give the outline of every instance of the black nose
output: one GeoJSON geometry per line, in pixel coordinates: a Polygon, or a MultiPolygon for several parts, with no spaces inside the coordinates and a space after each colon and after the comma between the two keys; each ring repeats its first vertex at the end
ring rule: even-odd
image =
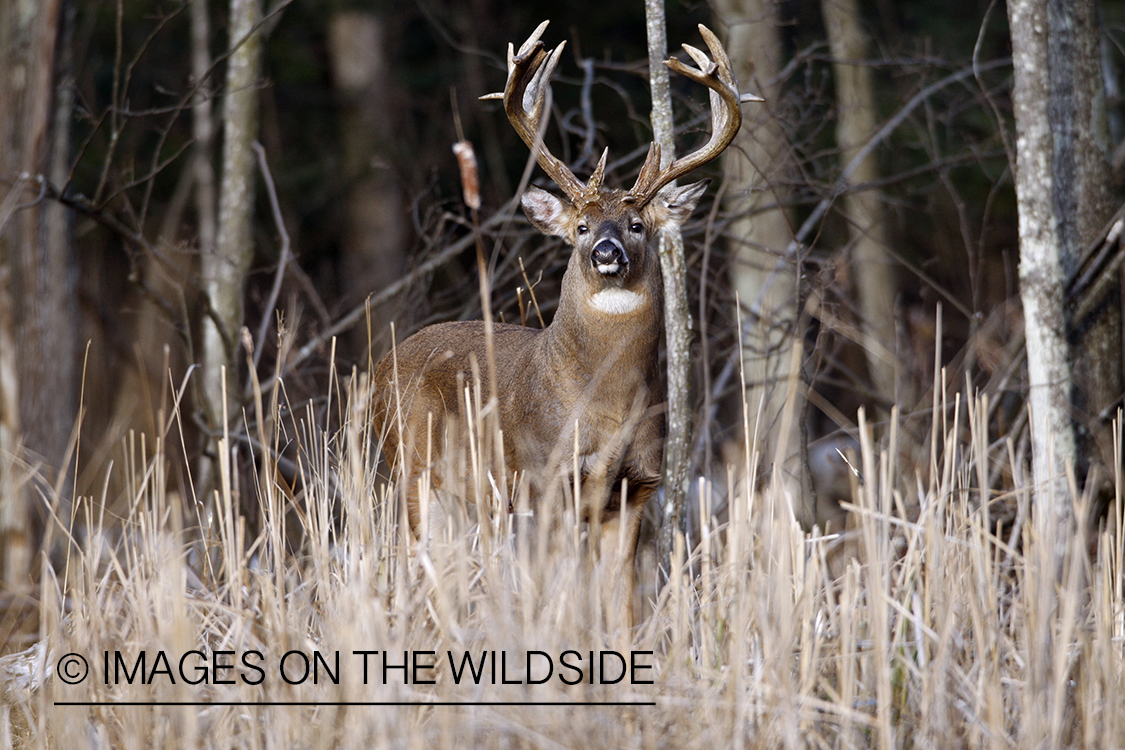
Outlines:
{"type": "Polygon", "coordinates": [[[616,264],[626,265],[629,261],[623,247],[609,239],[603,239],[596,244],[591,253],[591,259],[594,266],[616,264]]]}

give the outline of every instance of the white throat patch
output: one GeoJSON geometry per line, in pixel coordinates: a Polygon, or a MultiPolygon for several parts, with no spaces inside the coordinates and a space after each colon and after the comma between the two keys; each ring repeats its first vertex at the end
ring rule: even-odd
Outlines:
{"type": "Polygon", "coordinates": [[[619,315],[631,313],[643,306],[646,302],[646,298],[634,292],[615,287],[610,287],[591,295],[589,302],[594,308],[605,313],[619,315]]]}

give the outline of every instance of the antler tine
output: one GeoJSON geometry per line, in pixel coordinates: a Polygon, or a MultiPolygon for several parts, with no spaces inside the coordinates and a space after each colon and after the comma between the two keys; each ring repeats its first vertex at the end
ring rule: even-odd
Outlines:
{"type": "Polygon", "coordinates": [[[710,102],[712,117],[712,133],[708,142],[698,150],[675,161],[666,168],[660,169],[660,147],[653,142],[636,182],[626,199],[644,206],[661,188],[681,176],[716,158],[734,139],[741,125],[740,103],[746,101],[764,101],[759,97],[747,94],[740,95],[730,59],[717,36],[701,23],[698,28],[711,53],[711,59],[700,50],[684,43],[683,48],[698,66],[698,70],[688,66],[673,56],[663,63],[670,69],[708,87],[710,91],[710,102]]]}
{"type": "Polygon", "coordinates": [[[604,149],[599,161],[584,188],[587,194],[592,196],[596,196],[600,190],[603,181],[608,153],[608,147],[604,149]]]}
{"type": "Polygon", "coordinates": [[[542,116],[550,85],[550,79],[559,61],[565,42],[550,51],[546,51],[540,37],[550,21],[543,21],[520,47],[518,53],[513,53],[513,45],[508,46],[508,77],[503,93],[487,95],[481,99],[503,98],[506,113],[514,129],[531,150],[540,166],[559,187],[572,203],[584,202],[595,197],[602,178],[596,173],[587,184],[582,183],[564,163],[549,152],[542,140],[542,116]]]}

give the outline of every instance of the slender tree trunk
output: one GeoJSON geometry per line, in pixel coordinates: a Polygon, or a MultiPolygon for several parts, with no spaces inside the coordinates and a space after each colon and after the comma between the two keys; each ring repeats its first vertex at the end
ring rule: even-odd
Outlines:
{"type": "MultiPolygon", "coordinates": [[[[329,25],[329,48],[335,87],[341,96],[341,131],[343,147],[343,178],[348,186],[346,194],[346,220],[342,264],[347,304],[356,304],[370,294],[381,290],[401,276],[406,266],[405,244],[408,234],[405,192],[397,179],[390,144],[394,142],[397,122],[385,44],[386,23],[382,15],[368,10],[349,9],[336,12],[329,25]]],[[[372,363],[388,348],[391,317],[401,306],[397,300],[390,300],[372,308],[371,315],[376,341],[368,342],[366,327],[356,332],[355,351],[362,351],[370,343],[372,363]]]]}
{"type": "MultiPolygon", "coordinates": [[[[667,432],[664,455],[664,494],[663,521],[659,541],[659,559],[666,570],[672,551],[676,533],[684,531],[684,509],[690,485],[692,433],[691,406],[691,316],[686,293],[686,272],[682,234],[676,231],[661,233],[659,251],[664,287],[667,352],[667,432]]],[[[667,55],[666,27],[663,0],[645,0],[654,137],[661,149],[661,168],[667,167],[675,157],[673,118],[668,69],[662,64],[667,55]]]]}
{"type": "Polygon", "coordinates": [[[1028,587],[1029,692],[1032,696],[1022,731],[1039,742],[1048,736],[1050,709],[1058,699],[1049,654],[1053,651],[1052,616],[1056,603],[1055,587],[1060,579],[1066,544],[1073,522],[1065,469],[1075,456],[1075,439],[1070,416],[1071,372],[1062,299],[1064,272],[1060,219],[1054,198],[1053,145],[1050,117],[1050,78],[1048,72],[1048,16],[1046,0],[1012,0],[1008,3],[1015,75],[1013,99],[1017,138],[1016,177],[1020,247],[1020,293],[1024,311],[1028,364],[1034,494],[1033,528],[1036,545],[1025,553],[1040,585],[1028,587]]]}
{"type": "Polygon", "coordinates": [[[1017,135],[1016,185],[1019,216],[1020,262],[1019,274],[1026,329],[1032,422],[1033,470],[1040,516],[1052,515],[1061,523],[1069,522],[1070,512],[1065,473],[1066,462],[1075,459],[1075,441],[1070,419],[1071,372],[1062,299],[1064,271],[1060,220],[1054,198],[1053,141],[1049,112],[1050,80],[1048,73],[1047,3],[1043,0],[1012,0],[1008,5],[1011,26],[1015,80],[1013,96],[1017,135]]]}
{"type": "Polygon", "coordinates": [[[20,486],[21,474],[17,469],[21,448],[18,399],[20,390],[11,299],[9,292],[9,268],[0,254],[0,588],[7,590],[22,590],[30,579],[32,540],[31,515],[28,503],[28,493],[20,486]]]}
{"type": "Polygon", "coordinates": [[[746,122],[734,144],[725,152],[726,206],[732,217],[726,238],[734,259],[731,281],[741,303],[744,394],[747,411],[746,451],[775,463],[795,500],[794,512],[803,526],[839,520],[833,508],[818,509],[808,476],[804,427],[805,399],[800,388],[789,388],[800,375],[793,347],[800,346],[799,316],[800,310],[799,259],[786,254],[794,235],[784,208],[792,163],[778,112],[783,96],[776,77],[784,62],[777,5],[770,0],[719,0],[715,6],[720,23],[727,27],[727,50],[735,66],[735,76],[744,89],[764,97],[767,102],[745,108],[746,122]]]}
{"type": "Polygon", "coordinates": [[[211,429],[220,430],[224,427],[224,367],[226,397],[229,419],[235,418],[241,401],[239,339],[243,322],[245,281],[253,256],[252,228],[255,161],[253,146],[257,134],[261,36],[259,31],[251,32],[261,16],[259,0],[230,0],[230,39],[234,50],[228,61],[223,122],[222,171],[219,202],[218,230],[214,252],[203,255],[203,282],[211,312],[203,323],[202,357],[203,361],[204,406],[211,429]]]}
{"type": "MultiPolygon", "coordinates": [[[[71,244],[68,214],[61,206],[39,199],[42,179],[55,180],[68,168],[69,107],[62,113],[56,106],[57,64],[60,36],[67,8],[63,0],[46,0],[31,4],[0,0],[0,109],[4,129],[0,138],[0,174],[11,187],[0,202],[0,266],[8,276],[9,319],[0,323],[8,328],[10,349],[3,366],[15,368],[15,380],[8,371],[0,384],[4,426],[0,428],[0,462],[13,459],[20,444],[45,463],[48,482],[67,472],[63,463],[77,418],[79,361],[76,263],[71,244]]],[[[26,586],[31,551],[34,547],[30,493],[0,493],[0,532],[5,550],[4,581],[26,586]]],[[[66,523],[70,505],[57,509],[66,523]]],[[[61,485],[65,504],[69,480],[61,485]]]]}
{"type": "MultiPolygon", "coordinates": [[[[872,190],[851,190],[843,196],[843,212],[849,224],[851,255],[856,294],[862,319],[862,339],[870,376],[876,391],[892,404],[896,399],[896,370],[894,357],[896,336],[894,308],[896,293],[895,276],[891,258],[886,251],[885,225],[880,194],[872,190]]],[[[843,165],[850,164],[877,129],[871,69],[859,63],[867,56],[867,44],[861,22],[857,0],[822,0],[822,10],[833,56],[837,118],[836,135],[843,165]]],[[[879,177],[875,155],[870,153],[855,169],[848,181],[855,187],[874,181],[879,177]]]]}
{"type": "MultiPolygon", "coordinates": [[[[211,87],[207,86],[200,93],[198,100],[192,107],[192,128],[195,141],[192,162],[199,253],[205,258],[215,251],[216,219],[215,177],[213,163],[214,124],[213,120],[211,87]]],[[[210,24],[208,3],[204,0],[195,0],[191,5],[192,72],[196,82],[204,80],[212,63],[210,51],[210,24]]]]}

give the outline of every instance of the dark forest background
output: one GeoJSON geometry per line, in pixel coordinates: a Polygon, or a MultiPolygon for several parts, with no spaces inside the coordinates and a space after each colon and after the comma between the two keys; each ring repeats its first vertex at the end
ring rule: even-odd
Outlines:
{"type": "MultiPolygon", "coordinates": [[[[539,324],[525,287],[530,283],[543,318],[550,321],[566,249],[532,231],[515,202],[529,156],[496,102],[477,99],[504,86],[504,50],[549,15],[548,45],[569,40],[554,86],[554,116],[546,138],[581,177],[608,145],[611,183],[630,184],[651,138],[644,4],[573,1],[547,9],[540,3],[484,0],[362,3],[299,0],[266,3],[260,72],[252,86],[260,107],[252,207],[251,255],[243,301],[254,354],[239,356],[231,425],[248,432],[238,408],[251,405],[250,366],[269,390],[280,373],[290,408],[325,410],[332,372],[363,371],[388,348],[390,323],[400,339],[430,321],[480,317],[473,233],[451,146],[462,138],[474,143],[480,166],[482,231],[491,264],[494,312],[506,320],[539,324]],[[278,320],[289,338],[279,360],[278,320]]],[[[863,54],[846,62],[869,73],[870,111],[877,131],[868,178],[840,180],[850,153],[839,142],[840,80],[821,2],[709,3],[667,1],[668,44],[700,43],[696,23],[706,23],[726,39],[736,13],[773,29],[777,59],[748,59],[742,89],[767,96],[766,105],[746,105],[746,131],[778,129],[784,162],[757,191],[770,205],[738,209],[728,167],[709,165],[715,186],[685,233],[695,341],[696,466],[703,472],[721,460],[723,446],[743,440],[735,286],[741,255],[729,236],[738,214],[780,210],[798,244],[795,320],[785,332],[802,340],[809,443],[854,436],[859,406],[886,424],[895,403],[905,431],[929,407],[938,326],[943,364],[993,398],[995,437],[1019,428],[1024,413],[1009,32],[1003,4],[897,0],[861,3],[856,25],[863,54]],[[880,244],[888,258],[883,361],[893,357],[892,377],[880,378],[865,331],[873,330],[849,254],[856,243],[847,194],[877,196],[880,244]]],[[[182,462],[168,480],[190,492],[187,470],[210,451],[223,426],[208,416],[192,366],[201,363],[204,265],[215,232],[218,188],[230,29],[228,3],[47,0],[37,10],[3,0],[7,87],[0,173],[0,318],[5,365],[15,370],[19,396],[2,409],[8,443],[0,469],[32,497],[65,486],[64,495],[102,494],[107,464],[139,429],[165,435],[175,393],[187,382],[175,439],[182,462]],[[201,140],[197,115],[208,101],[211,141],[201,140]]],[[[1119,78],[1125,55],[1122,4],[1103,1],[1097,6],[1112,194],[1120,193],[1125,133],[1119,78]]],[[[690,149],[708,133],[706,96],[686,81],[673,79],[679,144],[690,149]]]]}

